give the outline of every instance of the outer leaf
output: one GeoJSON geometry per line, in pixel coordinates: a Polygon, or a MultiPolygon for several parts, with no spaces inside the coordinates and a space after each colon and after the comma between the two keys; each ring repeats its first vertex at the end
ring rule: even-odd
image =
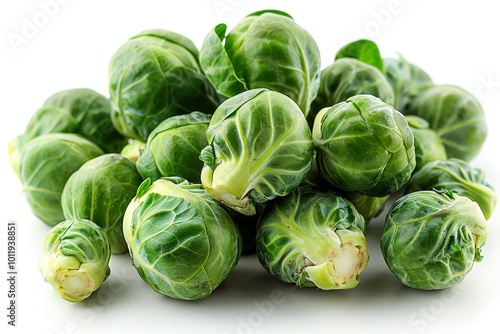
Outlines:
{"type": "Polygon", "coordinates": [[[341,48],[337,53],[335,57],[335,60],[342,58],[354,58],[359,60],[365,63],[373,66],[380,70],[384,74],[385,70],[383,58],[381,57],[379,49],[376,43],[370,40],[362,39],[350,43],[341,48]]]}
{"type": "Polygon", "coordinates": [[[226,28],[226,24],[219,24],[206,36],[204,41],[200,50],[200,64],[205,74],[217,91],[220,94],[226,97],[230,97],[247,90],[244,80],[238,77],[235,72],[232,64],[222,43],[225,37],[226,28]]]}
{"type": "Polygon", "coordinates": [[[458,195],[465,196],[478,203],[487,221],[491,216],[496,208],[497,196],[492,186],[486,180],[484,171],[478,168],[474,168],[465,161],[458,159],[452,158],[447,160],[438,160],[430,162],[423,166],[421,170],[412,177],[407,186],[405,192],[408,193],[422,190],[445,189],[451,190],[458,195]]]}

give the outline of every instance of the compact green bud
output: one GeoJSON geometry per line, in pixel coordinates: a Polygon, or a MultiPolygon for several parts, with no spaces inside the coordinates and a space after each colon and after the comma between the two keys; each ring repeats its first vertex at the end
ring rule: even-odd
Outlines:
{"type": "Polygon", "coordinates": [[[307,176],[312,165],[313,155],[313,144],[311,132],[304,115],[293,100],[281,93],[265,89],[255,89],[244,92],[224,101],[212,116],[207,132],[208,147],[201,152],[200,157],[205,163],[201,175],[202,186],[217,200],[235,210],[246,215],[255,215],[255,203],[263,203],[278,196],[284,196],[298,187],[307,176]]]}
{"type": "Polygon", "coordinates": [[[62,207],[65,219],[89,219],[101,227],[108,237],[113,253],[124,253],[127,249],[123,234],[123,217],[129,203],[135,195],[142,180],[133,162],[119,154],[109,153],[89,160],[70,176],[64,187],[62,194],[62,207]]]}
{"type": "Polygon", "coordinates": [[[111,248],[106,236],[100,227],[91,221],[84,219],[64,220],[51,228],[44,238],[39,268],[45,281],[49,282],[57,291],[62,298],[71,302],[80,302],[88,298],[92,293],[98,289],[110,273],[109,263],[111,254],[111,248]]]}
{"type": "Polygon", "coordinates": [[[38,137],[30,141],[23,150],[19,162],[20,177],[24,192],[33,214],[45,223],[52,226],[65,219],[61,203],[62,192],[67,181],[73,173],[79,169],[85,162],[104,153],[96,144],[78,135],[59,133],[50,133],[38,137]]]}
{"type": "Polygon", "coordinates": [[[329,108],[322,109],[315,118],[313,130],[313,136],[317,154],[318,169],[323,177],[334,186],[344,191],[355,191],[369,196],[382,197],[395,193],[409,180],[416,164],[415,157],[414,138],[410,128],[404,116],[398,111],[375,96],[363,94],[354,96],[329,108]]]}
{"type": "Polygon", "coordinates": [[[210,119],[209,115],[199,112],[193,112],[188,114],[169,117],[158,125],[148,137],[147,146],[142,150],[137,163],[137,168],[142,177],[145,179],[149,177],[154,180],[163,177],[170,177],[174,176],[181,177],[193,183],[200,183],[200,176],[203,165],[203,163],[199,158],[201,150],[207,146],[206,132],[210,119]]]}
{"type": "Polygon", "coordinates": [[[356,287],[359,283],[359,277],[366,267],[368,262],[368,253],[364,231],[366,227],[363,218],[351,203],[335,193],[322,190],[312,186],[303,186],[284,197],[275,200],[266,205],[259,221],[256,239],[257,254],[260,262],[267,271],[282,281],[295,284],[300,287],[315,287],[325,290],[348,289],[356,287]]]}
{"type": "Polygon", "coordinates": [[[462,281],[471,270],[474,262],[482,260],[481,250],[486,240],[486,221],[477,203],[466,197],[457,195],[447,190],[440,191],[418,191],[406,195],[397,200],[390,209],[387,215],[380,243],[381,249],[386,263],[391,271],[402,283],[415,289],[432,290],[448,288],[462,281]]]}
{"type": "Polygon", "coordinates": [[[173,298],[185,300],[195,300],[207,297],[217,288],[236,267],[242,251],[242,240],[237,228],[224,208],[217,202],[198,184],[191,184],[179,177],[159,179],[152,183],[150,179],[146,179],[139,188],[135,197],[130,203],[125,214],[123,229],[133,265],[142,279],[156,292],[173,298]]]}

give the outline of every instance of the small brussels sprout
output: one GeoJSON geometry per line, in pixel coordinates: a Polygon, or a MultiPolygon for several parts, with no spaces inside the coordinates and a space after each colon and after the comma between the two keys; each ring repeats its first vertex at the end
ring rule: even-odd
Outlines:
{"type": "Polygon", "coordinates": [[[226,35],[227,26],[223,24],[217,25],[206,37],[200,50],[200,63],[208,78],[217,90],[219,94],[227,98],[234,96],[247,90],[258,88],[266,88],[280,92],[286,95],[296,102],[306,116],[309,111],[310,105],[316,96],[319,87],[321,58],[318,46],[312,36],[295,22],[291,16],[286,13],[275,10],[265,10],[249,14],[242,20],[226,35]]]}
{"type": "Polygon", "coordinates": [[[478,100],[470,93],[459,87],[450,85],[438,85],[427,89],[421,93],[407,110],[407,114],[419,116],[429,122],[429,126],[436,131],[442,140],[446,150],[448,158],[458,158],[463,160],[470,161],[480,150],[487,136],[487,127],[484,112],[478,100]]]}
{"type": "Polygon", "coordinates": [[[264,268],[272,275],[285,282],[293,283],[300,287],[315,287],[325,290],[356,288],[359,282],[359,277],[366,267],[369,259],[365,235],[365,223],[363,218],[350,202],[332,192],[323,191],[311,186],[302,186],[286,196],[275,200],[267,204],[259,221],[257,232],[256,243],[258,259],[264,268]]]}
{"type": "Polygon", "coordinates": [[[146,147],[141,153],[137,163],[137,168],[142,177],[145,179],[149,177],[154,180],[161,177],[178,176],[194,183],[200,183],[200,174],[204,163],[199,159],[200,151],[207,146],[206,132],[210,119],[209,115],[199,112],[193,112],[188,114],[169,117],[158,125],[149,136],[146,147]]]}
{"type": "Polygon", "coordinates": [[[127,158],[133,162],[136,163],[143,149],[146,148],[146,143],[142,141],[135,139],[130,139],[127,144],[123,148],[120,153],[123,156],[127,158]]]}
{"type": "Polygon", "coordinates": [[[199,156],[205,163],[201,175],[201,181],[205,189],[220,202],[241,213],[248,215],[255,214],[254,202],[263,203],[278,196],[284,196],[299,186],[306,177],[311,167],[314,149],[311,132],[304,115],[295,102],[282,93],[264,89],[254,89],[239,94],[223,102],[213,115],[207,130],[208,145],[199,156]]]}
{"type": "Polygon", "coordinates": [[[134,163],[128,159],[116,153],[108,153],[89,160],[70,176],[63,189],[61,203],[65,219],[89,219],[101,227],[106,234],[111,246],[112,253],[122,253],[128,251],[123,235],[123,218],[126,208],[136,193],[137,189],[143,180],[137,171],[134,163]]]}
{"type": "Polygon", "coordinates": [[[415,168],[413,172],[414,173],[421,169],[423,166],[429,162],[439,160],[447,160],[447,155],[446,150],[442,141],[437,132],[430,128],[428,122],[422,118],[414,115],[407,115],[406,118],[414,137],[416,164],[415,168]]]}
{"type": "Polygon", "coordinates": [[[487,221],[491,216],[496,208],[497,196],[492,186],[486,181],[485,174],[481,169],[472,167],[467,161],[454,158],[446,160],[439,160],[428,163],[417,173],[415,173],[406,186],[405,192],[408,193],[422,190],[445,189],[451,190],[458,195],[465,196],[478,203],[487,221]]]}
{"type": "Polygon", "coordinates": [[[241,255],[241,237],[229,214],[200,185],[190,184],[181,178],[163,178],[152,182],[150,178],[145,180],[138,189],[136,197],[130,202],[125,215],[123,228],[133,265],[142,279],[156,292],[176,299],[195,300],[207,297],[217,288],[234,269],[241,255]]]}
{"type": "Polygon", "coordinates": [[[412,288],[426,290],[435,290],[448,288],[462,281],[472,268],[475,261],[482,261],[481,250],[486,240],[486,221],[477,203],[464,196],[455,195],[452,191],[443,190],[441,191],[419,191],[408,194],[395,201],[387,215],[380,243],[382,253],[385,261],[391,271],[399,281],[412,288]]]}
{"type": "Polygon", "coordinates": [[[366,94],[361,94],[352,97],[329,108],[322,109],[315,118],[313,130],[313,136],[317,154],[318,169],[323,177],[334,186],[344,191],[355,191],[369,196],[382,197],[395,193],[409,180],[415,167],[415,152],[413,135],[404,116],[391,106],[374,96],[366,94]]]}
{"type": "Polygon", "coordinates": [[[427,73],[417,66],[409,62],[399,54],[397,58],[388,58],[384,59],[384,65],[386,77],[391,85],[395,94],[395,98],[393,106],[399,111],[405,114],[409,107],[413,104],[415,99],[426,89],[433,86],[433,81],[427,73]]]}
{"type": "Polygon", "coordinates": [[[353,58],[341,58],[322,70],[321,75],[320,87],[316,98],[312,104],[310,114],[308,115],[309,123],[313,124],[315,115],[322,109],[347,100],[349,97],[360,94],[369,94],[377,97],[386,103],[392,105],[394,101],[394,94],[391,86],[382,72],[375,67],[353,58]]]}
{"type": "Polygon", "coordinates": [[[186,37],[170,31],[157,29],[144,31],[131,38],[120,47],[112,57],[109,64],[108,77],[112,108],[112,120],[116,128],[125,136],[146,142],[149,135],[158,124],[167,118],[176,115],[184,114],[197,110],[207,113],[212,113],[219,104],[219,97],[207,78],[203,75],[198,62],[198,50],[192,41],[186,37]]]}
{"type": "Polygon", "coordinates": [[[39,268],[45,281],[52,285],[63,299],[72,302],[80,302],[88,298],[93,292],[97,290],[110,274],[109,262],[111,255],[111,249],[107,238],[101,228],[90,220],[82,219],[62,221],[51,228],[44,238],[39,268]]]}
{"type": "Polygon", "coordinates": [[[64,187],[69,177],[86,162],[105,153],[94,143],[78,135],[61,133],[50,133],[38,137],[30,141],[24,148],[20,156],[19,165],[20,178],[24,192],[33,214],[51,227],[65,219],[61,203],[61,198],[64,187]]]}

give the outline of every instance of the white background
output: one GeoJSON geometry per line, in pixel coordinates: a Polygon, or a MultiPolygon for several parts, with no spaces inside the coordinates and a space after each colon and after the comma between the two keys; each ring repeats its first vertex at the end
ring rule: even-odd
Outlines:
{"type": "Polygon", "coordinates": [[[277,281],[262,269],[254,256],[244,256],[235,271],[208,299],[196,302],[182,302],[156,294],[140,279],[131,265],[127,254],[113,257],[110,264],[112,273],[99,292],[83,303],[73,304],[62,300],[47,282],[43,281],[37,267],[42,238],[49,228],[32,215],[25,201],[20,185],[7,161],[7,143],[23,130],[32,113],[53,93],[67,88],[88,87],[107,95],[107,68],[110,57],[123,42],[140,31],[152,28],[170,29],[189,37],[199,48],[208,30],[224,21],[230,29],[246,15],[256,10],[274,8],[286,11],[315,37],[322,53],[323,68],[331,62],[337,49],[346,43],[361,37],[371,38],[378,43],[383,56],[392,56],[398,52],[428,72],[436,83],[452,83],[463,87],[476,95],[484,107],[490,131],[482,152],[470,163],[485,170],[489,183],[500,190],[499,172],[494,160],[499,144],[500,80],[498,37],[500,21],[493,1],[479,0],[472,1],[388,0],[366,1],[244,1],[240,0],[168,1],[25,0],[21,1],[1,1],[0,6],[0,110],[2,118],[0,136],[3,155],[0,161],[2,190],[0,269],[0,319],[3,333],[36,328],[36,333],[102,333],[110,331],[124,333],[148,332],[177,333],[181,332],[232,333],[324,332],[329,333],[428,333],[483,332],[495,325],[500,298],[498,282],[500,257],[499,212],[490,219],[488,240],[483,250],[484,258],[459,285],[443,291],[425,292],[404,287],[391,275],[382,259],[378,244],[382,223],[381,219],[371,222],[368,231],[370,262],[357,289],[345,291],[300,290],[277,281]],[[17,328],[7,326],[7,275],[6,226],[9,221],[16,221],[18,242],[17,328]]]}

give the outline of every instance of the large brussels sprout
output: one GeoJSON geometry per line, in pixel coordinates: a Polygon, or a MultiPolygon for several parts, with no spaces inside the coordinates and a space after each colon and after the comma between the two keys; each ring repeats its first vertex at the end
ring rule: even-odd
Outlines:
{"type": "Polygon", "coordinates": [[[419,172],[415,173],[406,186],[405,192],[408,193],[422,190],[445,189],[451,190],[458,195],[465,196],[478,203],[487,221],[493,213],[496,206],[497,196],[492,186],[486,180],[484,171],[479,168],[474,168],[466,161],[454,158],[446,160],[436,160],[425,165],[419,172]]]}
{"type": "Polygon", "coordinates": [[[394,91],[395,97],[393,106],[399,111],[406,114],[407,109],[413,104],[415,99],[426,89],[433,86],[433,81],[427,73],[417,66],[409,62],[399,54],[398,58],[388,58],[384,59],[385,74],[394,91]]]}
{"type": "Polygon", "coordinates": [[[439,160],[443,160],[447,159],[447,154],[443,143],[437,132],[429,127],[429,123],[422,118],[414,115],[407,115],[406,118],[414,137],[414,141],[416,162],[414,173],[421,169],[426,164],[429,162],[439,160]]]}
{"type": "Polygon", "coordinates": [[[85,219],[64,220],[51,228],[44,238],[39,266],[43,279],[52,285],[63,299],[72,302],[80,302],[88,298],[93,292],[97,290],[110,274],[109,262],[111,255],[110,245],[106,236],[100,227],[91,221],[85,219]]]}
{"type": "Polygon", "coordinates": [[[314,116],[322,109],[344,101],[352,96],[362,94],[369,94],[377,97],[386,103],[392,105],[394,101],[394,96],[393,89],[384,75],[380,70],[373,66],[359,60],[352,58],[341,58],[334,61],[334,63],[323,69],[321,73],[321,82],[317,97],[313,102],[311,107],[311,111],[308,118],[311,125],[314,121],[314,116]]]}
{"type": "Polygon", "coordinates": [[[390,209],[387,215],[380,243],[383,256],[391,272],[404,284],[415,289],[434,290],[447,288],[461,282],[473,267],[474,262],[482,260],[481,249],[486,240],[486,221],[477,203],[464,196],[457,195],[450,191],[419,191],[408,194],[397,200],[390,209]]]}
{"type": "Polygon", "coordinates": [[[200,185],[191,184],[180,178],[171,178],[167,179],[159,179],[152,183],[147,178],[139,188],[136,196],[128,206],[124,220],[124,234],[134,266],[142,279],[156,292],[176,299],[191,300],[201,299],[210,295],[234,269],[241,255],[241,237],[231,218],[222,206],[211,197],[200,185]]]}
{"type": "Polygon", "coordinates": [[[210,119],[209,115],[199,112],[193,112],[189,114],[170,117],[159,124],[148,137],[146,148],[142,150],[137,163],[137,168],[139,172],[144,179],[148,177],[155,179],[162,177],[176,176],[184,178],[193,183],[200,183],[200,174],[204,163],[199,159],[200,151],[207,146],[206,132],[210,119]]]}
{"type": "Polygon", "coordinates": [[[191,40],[184,36],[170,31],[157,29],[144,31],[131,38],[116,51],[110,60],[108,74],[108,79],[112,108],[112,120],[115,126],[123,135],[146,142],[149,134],[162,120],[175,115],[184,114],[197,110],[207,113],[213,112],[219,104],[219,98],[211,84],[203,74],[198,63],[198,50],[191,40]]]}
{"type": "Polygon", "coordinates": [[[265,10],[250,14],[242,20],[225,36],[227,27],[224,23],[217,25],[206,37],[200,50],[200,63],[208,78],[220,94],[225,97],[232,97],[244,91],[256,88],[266,88],[283,93],[295,101],[306,116],[309,111],[310,105],[316,96],[318,89],[321,69],[319,48],[312,36],[295,22],[291,16],[284,12],[273,10],[265,10]]]}
{"type": "Polygon", "coordinates": [[[14,170],[19,173],[18,167],[20,154],[25,145],[35,138],[41,135],[51,133],[70,133],[79,134],[95,143],[106,152],[119,152],[127,142],[125,138],[117,132],[112,123],[110,113],[111,109],[109,101],[105,96],[91,89],[85,88],[77,88],[59,91],[47,98],[42,107],[37,110],[31,117],[23,133],[14,139],[9,146],[9,159],[14,170]]]}
{"type": "Polygon", "coordinates": [[[317,287],[324,290],[343,289],[355,288],[359,282],[359,276],[367,266],[368,260],[368,254],[365,235],[365,223],[363,218],[351,203],[335,193],[323,191],[311,186],[302,186],[286,196],[275,200],[266,205],[258,224],[256,242],[258,259],[265,269],[274,276],[285,282],[293,283],[300,287],[317,287]]]}
{"type": "Polygon", "coordinates": [[[311,132],[304,115],[295,102],[282,93],[264,89],[255,89],[244,92],[226,100],[214,113],[207,130],[208,145],[202,152],[200,157],[205,164],[202,170],[201,181],[207,192],[224,204],[241,213],[248,215],[255,214],[254,202],[263,203],[278,196],[284,196],[299,186],[306,177],[311,167],[314,149],[311,132]]]}
{"type": "Polygon", "coordinates": [[[329,108],[322,109],[315,118],[313,130],[313,136],[317,154],[318,169],[323,177],[334,186],[346,191],[355,191],[369,196],[382,197],[395,193],[408,181],[415,167],[415,155],[413,135],[404,116],[391,106],[374,96],[366,94],[361,94],[352,97],[329,108]]]}
{"type": "Polygon", "coordinates": [[[79,135],[59,133],[52,133],[39,136],[28,143],[23,150],[19,162],[20,180],[29,205],[34,215],[48,225],[52,226],[65,219],[61,203],[61,198],[64,187],[69,177],[87,161],[105,153],[95,144],[79,135]]]}
{"type": "Polygon", "coordinates": [[[123,235],[123,218],[126,208],[136,193],[137,189],[143,180],[137,171],[134,163],[128,159],[116,153],[110,153],[99,156],[88,161],[70,176],[63,189],[61,203],[65,219],[89,219],[101,227],[106,234],[111,245],[112,253],[121,253],[128,250],[123,235]]]}
{"type": "Polygon", "coordinates": [[[487,127],[484,112],[478,100],[470,93],[460,87],[449,85],[438,85],[427,89],[421,93],[409,107],[406,113],[409,114],[419,116],[429,122],[430,127],[436,131],[442,140],[449,158],[457,158],[469,161],[479,152],[487,136],[487,127]]]}

